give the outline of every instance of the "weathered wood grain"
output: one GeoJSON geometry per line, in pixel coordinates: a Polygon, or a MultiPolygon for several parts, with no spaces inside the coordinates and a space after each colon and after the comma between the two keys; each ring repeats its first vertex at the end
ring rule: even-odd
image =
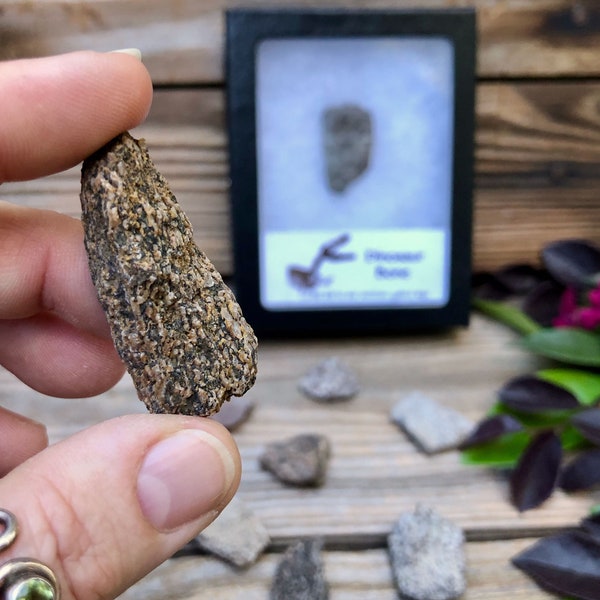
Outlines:
{"type": "MultiPolygon", "coordinates": [[[[378,339],[262,342],[259,354],[258,382],[248,395],[257,403],[252,417],[235,435],[244,462],[240,494],[265,524],[277,548],[299,536],[319,535],[331,544],[357,548],[382,544],[391,526],[401,512],[412,510],[417,503],[427,503],[462,526],[471,540],[537,535],[575,524],[588,511],[597,494],[569,495],[558,492],[541,509],[520,514],[507,503],[507,480],[493,471],[461,465],[459,454],[451,452],[428,458],[417,450],[389,420],[389,409],[403,395],[417,389],[442,403],[454,407],[475,420],[484,415],[494,401],[496,390],[509,378],[544,364],[515,346],[516,335],[477,315],[470,328],[445,334],[378,339]],[[284,487],[259,467],[258,457],[266,443],[304,432],[324,433],[331,441],[333,452],[326,484],[317,490],[284,487]],[[307,399],[297,390],[297,380],[315,362],[335,354],[356,370],[362,387],[360,395],[346,404],[322,405],[307,399]]],[[[46,422],[52,442],[58,440],[86,426],[120,414],[144,411],[128,379],[100,397],[81,401],[50,399],[31,391],[7,373],[0,371],[0,405],[46,422]]]]}
{"type": "Polygon", "coordinates": [[[597,76],[600,72],[600,8],[595,0],[494,0],[423,0],[417,4],[412,0],[259,0],[241,3],[237,0],[219,0],[163,2],[159,0],[103,0],[92,2],[46,0],[42,2],[25,2],[18,0],[1,0],[0,5],[0,59],[40,56],[84,49],[104,51],[133,46],[141,49],[156,84],[189,83],[221,83],[223,79],[224,10],[233,7],[304,7],[387,8],[402,9],[418,7],[427,8],[475,7],[478,13],[479,45],[478,72],[481,77],[580,76],[597,76]]]}
{"type": "MultiPolygon", "coordinates": [[[[279,554],[266,554],[252,567],[244,571],[235,570],[216,559],[202,556],[173,559],[156,570],[118,599],[131,600],[142,598],[149,600],[263,600],[267,597],[279,554]]],[[[466,549],[467,565],[467,589],[461,600],[544,600],[552,597],[542,591],[519,571],[510,565],[510,558],[535,541],[531,539],[468,544],[466,549]]],[[[323,555],[326,576],[331,588],[330,600],[397,600],[397,594],[393,586],[387,553],[380,549],[358,552],[325,551],[323,555]]]]}
{"type": "MultiPolygon", "coordinates": [[[[556,239],[575,237],[597,239],[600,219],[600,83],[544,83],[484,84],[479,87],[477,109],[474,263],[476,269],[491,269],[509,262],[536,261],[541,246],[556,239]]],[[[192,220],[198,242],[222,273],[232,275],[232,262],[228,192],[227,137],[224,121],[224,98],[221,90],[156,90],[153,107],[147,122],[133,133],[147,138],[153,159],[169,181],[177,197],[192,220]]],[[[24,205],[51,208],[74,215],[79,215],[79,169],[73,169],[68,172],[32,182],[11,183],[0,186],[0,198],[24,205]]]]}
{"type": "MultiPolygon", "coordinates": [[[[123,596],[123,600],[132,598],[197,600],[265,598],[280,550],[297,537],[322,536],[331,550],[324,554],[334,600],[395,598],[383,546],[392,524],[402,512],[411,511],[418,502],[428,504],[463,527],[468,537],[469,586],[465,600],[520,599],[538,600],[547,597],[508,564],[509,558],[531,541],[513,538],[542,535],[577,523],[600,498],[597,493],[568,496],[559,492],[539,509],[519,514],[508,504],[505,478],[489,470],[461,465],[457,453],[451,452],[430,458],[422,455],[388,419],[389,408],[398,397],[416,389],[476,420],[484,414],[494,401],[496,390],[510,377],[548,365],[517,348],[515,334],[475,314],[470,328],[435,335],[339,340],[270,341],[260,344],[258,382],[250,394],[257,404],[251,419],[234,434],[242,455],[243,473],[239,494],[265,524],[273,540],[272,551],[246,572],[237,572],[215,559],[204,557],[177,558],[169,562],[123,596]],[[305,431],[323,432],[332,440],[333,454],[326,484],[318,490],[298,490],[282,486],[258,467],[258,456],[267,442],[305,431]],[[356,369],[363,390],[349,403],[326,406],[305,399],[296,388],[299,377],[314,363],[334,354],[356,369]]],[[[101,420],[143,410],[127,377],[111,390],[95,398],[78,400],[50,399],[29,389],[7,372],[0,370],[0,405],[47,423],[52,443],[101,420]]]]}

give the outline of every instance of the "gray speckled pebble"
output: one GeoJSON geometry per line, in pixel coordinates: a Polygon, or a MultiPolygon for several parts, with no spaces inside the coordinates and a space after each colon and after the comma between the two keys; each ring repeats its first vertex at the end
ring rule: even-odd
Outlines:
{"type": "Polygon", "coordinates": [[[283,555],[281,560],[276,569],[270,593],[270,600],[327,600],[329,596],[329,591],[325,576],[323,563],[321,557],[322,541],[309,539],[297,542],[288,548],[283,555]]]}
{"type": "Polygon", "coordinates": [[[390,417],[393,422],[404,430],[407,435],[426,453],[432,454],[456,448],[473,429],[474,423],[456,411],[441,405],[419,392],[413,392],[392,406],[390,417]]]}
{"type": "Polygon", "coordinates": [[[408,600],[452,600],[462,595],[466,586],[465,575],[464,534],[458,526],[438,515],[429,508],[417,507],[414,513],[402,515],[388,537],[388,549],[397,588],[401,598],[408,600]]]}
{"type": "Polygon", "coordinates": [[[308,371],[299,381],[299,389],[310,398],[322,402],[332,402],[350,399],[358,393],[359,387],[357,379],[355,374],[350,367],[345,364],[337,357],[330,357],[317,364],[308,371]]]}
{"type": "Polygon", "coordinates": [[[238,567],[247,567],[256,561],[270,541],[269,534],[263,524],[242,500],[236,497],[228,505],[217,518],[204,531],[199,534],[195,540],[198,546],[230,562],[238,567]]]}

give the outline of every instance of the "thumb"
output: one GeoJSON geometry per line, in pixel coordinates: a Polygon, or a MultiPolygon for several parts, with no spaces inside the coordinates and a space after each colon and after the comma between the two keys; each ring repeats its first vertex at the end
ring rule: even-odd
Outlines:
{"type": "Polygon", "coordinates": [[[10,558],[31,557],[49,566],[54,572],[61,586],[63,600],[88,600],[114,598],[171,555],[211,522],[234,494],[240,479],[240,460],[236,446],[228,432],[218,423],[201,418],[166,415],[131,415],[102,423],[48,448],[22,464],[0,480],[0,506],[16,515],[19,531],[15,542],[0,555],[0,563],[10,558]]]}

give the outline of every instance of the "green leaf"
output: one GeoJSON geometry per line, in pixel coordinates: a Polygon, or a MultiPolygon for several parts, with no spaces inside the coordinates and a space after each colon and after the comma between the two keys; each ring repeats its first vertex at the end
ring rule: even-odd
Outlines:
{"type": "Polygon", "coordinates": [[[532,319],[521,310],[507,303],[489,300],[474,298],[472,302],[474,307],[484,314],[510,327],[519,333],[524,335],[528,335],[542,329],[541,326],[532,319]]]}
{"type": "Polygon", "coordinates": [[[576,369],[545,369],[537,372],[536,375],[540,378],[560,386],[566,389],[572,393],[582,405],[589,406],[593,405],[600,397],[600,375],[576,369]]]}
{"type": "Polygon", "coordinates": [[[508,434],[491,442],[464,450],[461,457],[463,464],[503,468],[514,467],[523,451],[531,440],[531,434],[525,431],[519,431],[508,434]]]}
{"type": "Polygon", "coordinates": [[[572,425],[567,425],[560,434],[561,445],[565,451],[572,451],[590,448],[591,446],[590,442],[572,425]]]}
{"type": "Polygon", "coordinates": [[[522,341],[523,347],[539,355],[571,364],[583,366],[600,366],[600,336],[596,333],[574,328],[549,328],[539,330],[529,334],[522,341]]]}
{"type": "Polygon", "coordinates": [[[594,516],[595,515],[599,515],[600,513],[600,504],[594,504],[590,509],[590,515],[594,516]]]}
{"type": "Polygon", "coordinates": [[[545,428],[559,425],[570,419],[573,414],[573,410],[557,410],[545,411],[541,413],[532,414],[520,412],[510,408],[501,402],[497,402],[491,411],[491,415],[504,414],[512,416],[525,426],[532,428],[545,428]]]}

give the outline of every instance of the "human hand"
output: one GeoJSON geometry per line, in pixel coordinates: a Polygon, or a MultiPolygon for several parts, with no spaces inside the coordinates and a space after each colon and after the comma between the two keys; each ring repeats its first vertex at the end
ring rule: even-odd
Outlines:
{"type": "MultiPolygon", "coordinates": [[[[0,554],[0,563],[11,558],[29,556],[50,566],[61,585],[63,600],[112,599],[176,551],[213,520],[234,494],[240,479],[240,458],[232,438],[219,424],[201,418],[166,415],[131,415],[104,422],[48,448],[45,427],[0,407],[0,506],[16,515],[21,530],[15,542],[0,554]]],[[[19,207],[0,202],[0,363],[33,388],[46,394],[65,397],[90,396],[109,389],[123,375],[123,366],[116,353],[89,274],[80,221],[56,213],[19,207]]],[[[139,124],[147,114],[151,100],[151,83],[147,71],[137,59],[123,54],[80,52],[57,57],[0,63],[0,181],[23,180],[42,176],[73,166],[121,132],[139,124]]]]}

